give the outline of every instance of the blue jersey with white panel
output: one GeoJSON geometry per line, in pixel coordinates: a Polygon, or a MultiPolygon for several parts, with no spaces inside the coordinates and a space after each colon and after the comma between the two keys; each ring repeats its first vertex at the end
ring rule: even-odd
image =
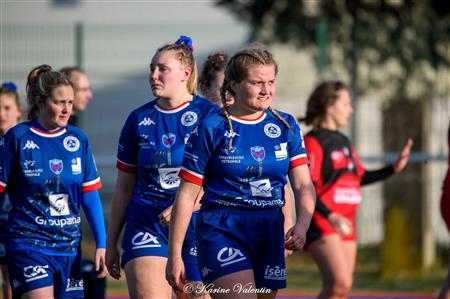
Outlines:
{"type": "Polygon", "coordinates": [[[230,116],[233,130],[231,134],[224,116],[220,113],[214,114],[206,119],[193,131],[186,147],[184,158],[180,173],[181,177],[193,183],[203,186],[205,193],[201,202],[205,205],[211,204],[225,206],[251,208],[267,208],[282,207],[284,203],[284,187],[286,183],[286,175],[289,169],[308,163],[302,135],[299,126],[291,115],[279,112],[281,116],[289,123],[291,130],[267,109],[258,119],[250,121],[230,116]],[[233,135],[231,148],[229,144],[229,138],[233,135]]]}
{"type": "Polygon", "coordinates": [[[101,185],[91,150],[86,137],[79,129],[69,126],[50,132],[42,128],[36,120],[19,124],[10,130],[0,142],[0,193],[7,191],[12,205],[8,220],[8,248],[13,250],[34,251],[52,255],[75,255],[79,249],[81,238],[80,224],[81,220],[79,211],[82,192],[89,192],[99,189],[101,185]]]}
{"type": "Polygon", "coordinates": [[[136,173],[137,181],[133,191],[132,202],[160,208],[165,208],[173,204],[174,197],[179,185],[180,180],[178,174],[182,160],[185,146],[193,128],[204,118],[212,112],[218,110],[217,106],[195,94],[192,100],[172,109],[166,109],[159,106],[156,99],[134,110],[127,119],[121,133],[119,142],[117,168],[128,173],[136,173]]]}

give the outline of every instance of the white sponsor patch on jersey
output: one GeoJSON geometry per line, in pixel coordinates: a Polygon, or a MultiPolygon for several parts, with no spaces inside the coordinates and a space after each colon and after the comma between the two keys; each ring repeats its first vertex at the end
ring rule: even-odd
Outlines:
{"type": "Polygon", "coordinates": [[[176,188],[178,187],[180,183],[180,179],[178,175],[179,171],[179,168],[159,168],[158,171],[159,172],[160,184],[163,189],[169,189],[176,188]]]}
{"type": "Polygon", "coordinates": [[[272,196],[271,192],[273,188],[271,186],[270,180],[268,179],[262,179],[258,180],[249,182],[251,188],[252,196],[265,197],[272,197],[272,196]]]}
{"type": "Polygon", "coordinates": [[[51,216],[65,216],[70,214],[70,212],[68,204],[68,194],[53,194],[48,196],[49,201],[50,205],[50,210],[51,216]]]}

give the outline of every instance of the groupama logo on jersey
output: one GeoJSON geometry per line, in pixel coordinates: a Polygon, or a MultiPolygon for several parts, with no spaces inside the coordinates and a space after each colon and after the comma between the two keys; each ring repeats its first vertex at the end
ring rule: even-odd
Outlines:
{"type": "Polygon", "coordinates": [[[264,147],[260,146],[255,146],[250,148],[252,156],[257,162],[260,162],[264,160],[265,156],[265,151],[264,147]]]}
{"type": "Polygon", "coordinates": [[[176,135],[172,133],[167,133],[169,134],[163,134],[162,137],[162,141],[163,145],[167,148],[171,148],[174,144],[176,140],[176,135]]]}
{"type": "Polygon", "coordinates": [[[51,159],[53,160],[49,160],[49,164],[51,171],[57,175],[61,174],[63,170],[63,161],[59,159],[51,159]]]}

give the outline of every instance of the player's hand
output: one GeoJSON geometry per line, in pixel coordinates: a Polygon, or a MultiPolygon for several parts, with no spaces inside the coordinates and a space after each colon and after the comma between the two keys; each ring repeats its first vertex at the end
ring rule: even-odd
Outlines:
{"type": "Polygon", "coordinates": [[[350,220],[342,215],[334,212],[333,212],[328,215],[328,220],[338,233],[344,236],[346,235],[350,235],[352,232],[352,224],[350,220]]]}
{"type": "Polygon", "coordinates": [[[181,257],[173,258],[169,257],[167,261],[166,270],[166,279],[171,287],[176,291],[180,292],[184,292],[185,278],[185,270],[183,261],[181,257]]]}
{"type": "Polygon", "coordinates": [[[120,257],[119,252],[116,247],[117,246],[107,246],[106,250],[105,259],[106,266],[110,276],[118,280],[121,276],[120,271],[120,257]]]}
{"type": "Polygon", "coordinates": [[[170,223],[172,208],[173,206],[171,205],[163,211],[158,215],[158,218],[160,222],[163,226],[168,226],[170,223]]]}
{"type": "Polygon", "coordinates": [[[413,140],[410,138],[409,137],[406,143],[401,151],[397,160],[394,164],[393,167],[395,173],[398,173],[402,171],[406,166],[407,165],[411,149],[413,145],[413,140]]]}
{"type": "Polygon", "coordinates": [[[306,230],[301,224],[297,223],[290,229],[289,229],[285,236],[285,249],[292,250],[296,250],[300,249],[304,246],[306,239],[306,230]]]}
{"type": "Polygon", "coordinates": [[[97,278],[103,278],[107,276],[108,275],[108,271],[106,266],[106,262],[105,258],[106,250],[105,248],[98,248],[96,249],[95,258],[95,269],[97,273],[97,278]]]}

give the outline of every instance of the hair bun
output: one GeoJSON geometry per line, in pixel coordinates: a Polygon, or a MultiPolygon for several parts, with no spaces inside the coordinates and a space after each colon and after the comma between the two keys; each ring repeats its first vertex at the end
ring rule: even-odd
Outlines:
{"type": "Polygon", "coordinates": [[[181,35],[179,39],[174,44],[183,45],[189,50],[192,52],[194,51],[193,43],[191,38],[187,36],[181,35]]]}
{"type": "Polygon", "coordinates": [[[5,89],[9,90],[13,92],[17,92],[17,85],[15,83],[11,82],[5,82],[1,85],[1,89],[5,89]]]}

